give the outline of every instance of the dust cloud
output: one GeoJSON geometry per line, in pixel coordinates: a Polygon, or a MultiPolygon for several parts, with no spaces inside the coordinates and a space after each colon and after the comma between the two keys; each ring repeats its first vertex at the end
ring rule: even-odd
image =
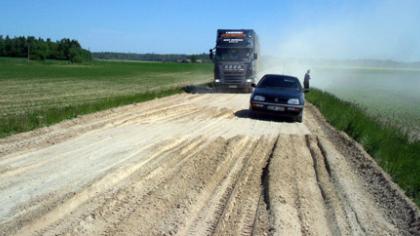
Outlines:
{"type": "MultiPolygon", "coordinates": [[[[417,24],[420,20],[420,1],[410,0],[384,1],[360,2],[363,7],[352,8],[340,7],[326,15],[307,19],[305,24],[301,24],[292,20],[287,34],[273,35],[270,41],[277,42],[268,48],[263,48],[264,57],[262,59],[260,74],[271,73],[289,74],[302,78],[306,70],[313,67],[336,66],[335,64],[345,65],[350,59],[352,64],[356,60],[360,66],[367,59],[409,62],[420,61],[420,33],[417,29],[417,24]]],[[[300,14],[313,16],[317,14],[303,8],[300,14]]],[[[317,85],[323,87],[321,83],[317,85]]]]}

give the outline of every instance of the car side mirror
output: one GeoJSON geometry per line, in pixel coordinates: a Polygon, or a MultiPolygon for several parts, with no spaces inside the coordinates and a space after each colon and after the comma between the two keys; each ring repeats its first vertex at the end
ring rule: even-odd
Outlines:
{"type": "Polygon", "coordinates": [[[256,53],[254,53],[254,59],[258,59],[258,54],[256,53]]]}
{"type": "Polygon", "coordinates": [[[212,61],[214,57],[213,49],[210,49],[209,52],[209,57],[212,61]]]}
{"type": "Polygon", "coordinates": [[[255,88],[256,86],[256,84],[255,83],[251,83],[251,87],[255,88]]]}

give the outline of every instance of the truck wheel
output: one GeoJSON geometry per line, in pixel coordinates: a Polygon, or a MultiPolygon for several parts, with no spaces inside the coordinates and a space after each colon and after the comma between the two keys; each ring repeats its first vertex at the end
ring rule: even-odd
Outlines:
{"type": "Polygon", "coordinates": [[[251,87],[248,87],[244,88],[243,92],[244,90],[244,93],[251,93],[252,92],[252,88],[251,87]]]}
{"type": "Polygon", "coordinates": [[[223,88],[221,86],[217,85],[215,85],[214,88],[214,92],[218,93],[222,93],[223,92],[223,88]]]}

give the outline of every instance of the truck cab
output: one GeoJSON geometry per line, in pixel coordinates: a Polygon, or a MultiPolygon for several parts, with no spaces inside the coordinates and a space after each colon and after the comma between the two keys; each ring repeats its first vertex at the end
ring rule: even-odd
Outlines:
{"type": "Polygon", "coordinates": [[[256,82],[257,62],[259,55],[259,47],[258,38],[254,30],[248,29],[217,29],[216,47],[210,50],[210,57],[214,63],[214,83],[217,88],[241,90],[242,91],[249,92],[253,91],[251,85],[256,82]]]}

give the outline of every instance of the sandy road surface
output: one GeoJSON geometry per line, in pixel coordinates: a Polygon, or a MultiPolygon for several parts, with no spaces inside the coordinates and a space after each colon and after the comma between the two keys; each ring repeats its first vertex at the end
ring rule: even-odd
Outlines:
{"type": "Polygon", "coordinates": [[[419,233],[419,212],[412,204],[357,144],[332,129],[312,106],[307,105],[303,124],[250,119],[247,115],[248,94],[182,94],[148,102],[119,108],[86,116],[50,127],[0,140],[0,235],[237,235],[406,235],[419,233]]]}

